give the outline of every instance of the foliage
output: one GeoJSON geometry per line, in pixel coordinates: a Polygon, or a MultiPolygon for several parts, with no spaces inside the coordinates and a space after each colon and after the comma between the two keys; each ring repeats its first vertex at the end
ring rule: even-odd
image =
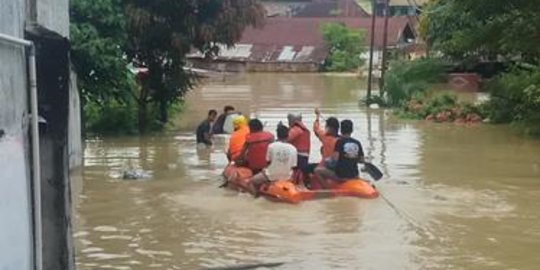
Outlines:
{"type": "MultiPolygon", "coordinates": [[[[160,112],[159,121],[168,122],[167,109],[170,104],[179,101],[192,86],[194,77],[188,72],[184,70],[185,62],[185,56],[194,48],[198,49],[207,54],[215,54],[217,50],[217,44],[223,44],[231,46],[240,38],[244,28],[249,25],[259,25],[264,17],[264,11],[258,1],[252,0],[237,1],[233,0],[194,0],[186,1],[164,0],[125,0],[127,18],[128,44],[127,55],[129,61],[141,66],[148,68],[148,72],[141,80],[141,87],[137,98],[141,112],[145,110],[146,104],[151,103],[159,104],[160,112]]],[[[141,131],[145,129],[144,122],[140,126],[141,131]]]]}
{"type": "Polygon", "coordinates": [[[508,73],[502,75],[490,82],[487,86],[492,92],[491,100],[484,106],[487,115],[493,123],[504,123],[513,122],[515,125],[520,126],[525,133],[533,135],[540,135],[540,66],[533,69],[515,69],[508,73]]]}
{"type": "Polygon", "coordinates": [[[521,56],[523,60],[537,62],[540,56],[540,47],[536,45],[540,43],[540,35],[531,35],[531,33],[540,33],[540,6],[537,1],[521,0],[510,1],[502,0],[433,0],[424,10],[421,21],[420,31],[425,40],[436,50],[440,51],[449,56],[459,59],[473,58],[477,59],[495,57],[499,55],[512,57],[521,56]]]}
{"type": "Polygon", "coordinates": [[[486,86],[492,95],[491,100],[482,108],[493,123],[512,123],[523,128],[526,133],[540,135],[540,105],[538,101],[540,96],[540,37],[540,17],[540,6],[537,1],[519,0],[512,1],[494,0],[434,0],[425,8],[421,22],[421,33],[426,41],[436,50],[455,59],[473,61],[501,59],[502,56],[521,67],[501,75],[486,86]]]}
{"type": "Polygon", "coordinates": [[[131,102],[125,103],[120,103],[115,100],[111,100],[100,104],[94,101],[90,101],[85,104],[83,109],[85,122],[84,123],[85,130],[90,133],[107,134],[137,134],[137,125],[138,121],[137,116],[137,105],[131,102]]]}
{"type": "Polygon", "coordinates": [[[360,55],[364,52],[364,41],[365,31],[352,29],[338,23],[326,23],[321,26],[321,31],[326,42],[330,47],[330,54],[327,60],[326,69],[330,71],[348,71],[356,69],[363,64],[363,60],[360,55]]]}
{"type": "Polygon", "coordinates": [[[385,84],[384,89],[386,104],[390,106],[400,106],[412,99],[416,97],[424,95],[430,83],[435,83],[443,80],[446,69],[446,64],[443,60],[430,58],[426,58],[410,61],[395,61],[390,64],[390,68],[385,74],[385,84]]]}
{"type": "Polygon", "coordinates": [[[125,20],[120,0],[71,0],[70,5],[70,28],[72,50],[71,55],[73,64],[78,76],[78,85],[84,101],[100,103],[111,98],[123,103],[129,98],[130,80],[127,76],[128,72],[126,67],[128,63],[124,56],[124,50],[127,39],[125,31],[125,20]]]}
{"type": "MultiPolygon", "coordinates": [[[[128,122],[127,114],[132,115],[133,111],[125,106],[136,106],[140,133],[146,131],[149,124],[153,125],[158,119],[162,126],[168,121],[169,108],[181,101],[184,94],[193,86],[195,76],[184,69],[186,54],[193,49],[198,49],[209,55],[217,54],[219,44],[230,46],[238,39],[246,26],[259,25],[264,17],[264,10],[257,0],[222,0],[189,0],[185,1],[163,0],[72,0],[70,14],[72,23],[71,32],[73,48],[72,57],[75,68],[79,76],[79,84],[84,102],[88,102],[88,115],[93,116],[96,112],[111,113],[111,117],[118,117],[128,122]],[[147,69],[144,75],[138,77],[138,85],[127,69],[128,64],[147,69]],[[153,114],[156,109],[159,113],[153,114]]],[[[89,126],[115,127],[95,122],[89,117],[89,126]]],[[[131,130],[131,126],[125,128],[131,130]]]]}
{"type": "Polygon", "coordinates": [[[404,106],[397,110],[397,114],[401,117],[405,118],[422,119],[439,122],[471,123],[479,122],[483,119],[480,108],[472,104],[459,102],[455,95],[446,93],[431,95],[424,96],[422,99],[412,99],[404,106]]]}
{"type": "MultiPolygon", "coordinates": [[[[100,103],[94,101],[90,101],[85,104],[83,110],[84,116],[84,127],[87,132],[92,134],[109,135],[134,135],[139,133],[138,126],[138,108],[135,100],[132,98],[121,103],[113,99],[100,103]]],[[[163,124],[156,120],[159,114],[159,110],[155,105],[151,105],[146,115],[144,120],[147,124],[148,131],[158,131],[163,129],[163,124]]],[[[180,113],[183,109],[183,103],[177,103],[168,108],[168,115],[174,115],[180,113]]]]}

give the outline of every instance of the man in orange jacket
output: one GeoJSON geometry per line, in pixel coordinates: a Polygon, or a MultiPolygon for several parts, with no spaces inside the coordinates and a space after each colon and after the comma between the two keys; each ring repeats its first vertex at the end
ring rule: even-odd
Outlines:
{"type": "Polygon", "coordinates": [[[233,119],[233,125],[235,130],[231,136],[229,142],[229,147],[227,152],[227,156],[230,161],[238,162],[242,157],[242,151],[246,142],[246,138],[250,131],[247,124],[247,120],[245,116],[240,115],[233,119]]]}
{"type": "Polygon", "coordinates": [[[310,133],[309,129],[307,129],[302,121],[302,117],[301,114],[288,114],[289,130],[288,138],[288,142],[294,146],[297,150],[298,154],[297,163],[297,169],[304,170],[308,165],[310,150],[310,133]]]}
{"type": "Polygon", "coordinates": [[[266,156],[268,147],[274,140],[274,136],[269,132],[263,130],[264,126],[260,120],[256,119],[251,119],[248,124],[250,132],[246,138],[246,143],[244,147],[242,155],[248,167],[252,170],[254,174],[259,173],[263,169],[267,167],[267,163],[266,156]]]}

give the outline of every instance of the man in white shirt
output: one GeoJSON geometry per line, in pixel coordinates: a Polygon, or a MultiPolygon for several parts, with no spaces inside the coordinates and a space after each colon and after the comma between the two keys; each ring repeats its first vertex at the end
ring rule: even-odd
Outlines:
{"type": "Polygon", "coordinates": [[[250,187],[253,194],[257,197],[259,189],[262,184],[278,180],[288,180],[292,178],[293,169],[297,164],[297,151],[295,147],[287,141],[289,130],[286,126],[279,125],[277,129],[277,136],[278,140],[268,146],[268,150],[266,154],[266,158],[269,164],[267,168],[260,173],[253,176],[250,187]]]}

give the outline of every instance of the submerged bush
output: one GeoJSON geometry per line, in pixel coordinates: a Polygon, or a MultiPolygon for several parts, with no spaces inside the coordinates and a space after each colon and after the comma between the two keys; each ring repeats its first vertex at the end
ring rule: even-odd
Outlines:
{"type": "Polygon", "coordinates": [[[440,122],[471,123],[476,123],[482,121],[483,115],[478,107],[468,103],[459,102],[456,95],[445,93],[443,94],[436,94],[431,96],[427,95],[420,99],[412,99],[404,106],[397,110],[397,114],[401,117],[406,118],[419,119],[423,119],[431,121],[440,122]]]}
{"type": "Polygon", "coordinates": [[[383,89],[386,102],[389,106],[402,106],[407,102],[414,98],[424,96],[429,87],[429,84],[444,81],[447,63],[443,59],[429,58],[425,58],[411,61],[395,61],[390,64],[390,67],[384,78],[385,84],[383,89]]]}
{"type": "Polygon", "coordinates": [[[526,70],[522,69],[515,69],[498,77],[486,85],[491,93],[491,97],[489,102],[484,107],[485,112],[492,122],[497,123],[512,123],[516,126],[520,127],[526,134],[540,136],[540,67],[526,70]]]}
{"type": "MultiPolygon", "coordinates": [[[[139,133],[138,111],[138,107],[135,101],[130,101],[126,103],[121,103],[115,100],[108,100],[99,105],[97,102],[89,101],[84,106],[83,114],[85,132],[96,134],[109,135],[117,135],[121,134],[128,135],[134,135],[139,133]]],[[[164,128],[164,124],[156,120],[159,113],[157,106],[150,106],[147,112],[145,121],[148,125],[149,131],[158,131],[164,128]]],[[[176,103],[168,108],[169,115],[173,115],[182,111],[182,104],[176,103]]]]}

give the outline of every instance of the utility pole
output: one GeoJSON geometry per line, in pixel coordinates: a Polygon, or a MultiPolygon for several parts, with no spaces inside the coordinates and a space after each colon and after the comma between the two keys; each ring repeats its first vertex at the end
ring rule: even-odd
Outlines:
{"type": "Polygon", "coordinates": [[[376,18],[377,4],[377,0],[372,0],[372,11],[371,32],[370,50],[369,57],[368,75],[367,84],[367,97],[368,101],[371,97],[372,91],[372,83],[373,61],[374,48],[375,36],[375,28],[376,18]]]}
{"type": "Polygon", "coordinates": [[[389,4],[391,0],[383,0],[385,1],[383,14],[384,16],[384,24],[383,41],[383,45],[381,73],[380,84],[379,86],[380,96],[383,96],[384,91],[385,79],[385,75],[387,67],[388,49],[387,51],[388,35],[388,23],[390,14],[388,13],[390,12],[389,8],[389,4]]]}

